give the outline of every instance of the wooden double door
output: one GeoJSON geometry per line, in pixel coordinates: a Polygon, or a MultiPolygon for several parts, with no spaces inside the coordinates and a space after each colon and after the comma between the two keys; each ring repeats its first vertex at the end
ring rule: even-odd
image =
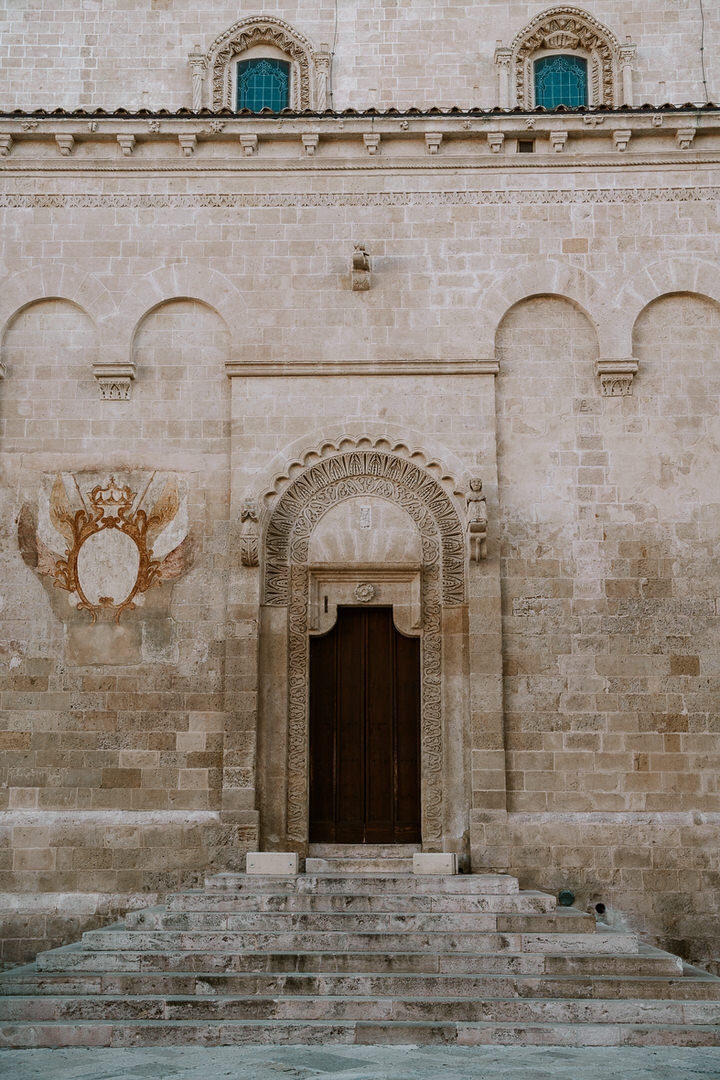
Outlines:
{"type": "Polygon", "coordinates": [[[391,608],[339,608],[336,625],[328,634],[310,639],[310,841],[350,843],[412,843],[421,841],[420,804],[420,639],[403,636],[394,626],[391,608]]]}

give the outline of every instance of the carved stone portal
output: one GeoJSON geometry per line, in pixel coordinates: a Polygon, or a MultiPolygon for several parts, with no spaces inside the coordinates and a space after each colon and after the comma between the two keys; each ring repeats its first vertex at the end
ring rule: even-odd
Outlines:
{"type": "MultiPolygon", "coordinates": [[[[264,604],[288,607],[288,720],[287,827],[288,839],[300,845],[308,840],[308,680],[311,582],[317,572],[308,563],[309,542],[314,529],[325,513],[346,500],[373,495],[403,509],[419,535],[423,563],[415,572],[419,580],[422,647],[421,704],[422,835],[424,844],[437,847],[442,841],[442,800],[443,764],[441,607],[465,601],[465,538],[460,518],[451,497],[433,477],[413,462],[387,452],[361,450],[335,454],[308,467],[280,495],[271,511],[265,541],[264,604]]],[[[368,584],[368,566],[353,584],[368,584]]],[[[366,590],[355,601],[359,603],[371,602],[366,590]]]]}

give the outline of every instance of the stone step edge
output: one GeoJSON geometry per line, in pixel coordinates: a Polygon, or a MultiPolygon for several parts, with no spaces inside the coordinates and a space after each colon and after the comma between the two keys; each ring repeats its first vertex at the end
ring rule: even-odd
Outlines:
{"type": "MultiPolygon", "coordinates": [[[[720,981],[718,977],[706,972],[690,976],[677,973],[653,975],[538,973],[522,973],[404,972],[332,971],[328,972],[288,971],[228,971],[224,972],[175,970],[167,972],[142,971],[138,972],[83,971],[79,974],[56,972],[33,972],[31,977],[41,980],[57,978],[103,978],[108,979],[142,977],[155,979],[164,978],[190,978],[200,982],[205,978],[220,979],[225,976],[239,980],[285,978],[313,980],[394,979],[401,980],[410,979],[425,980],[429,983],[438,980],[469,980],[531,982],[582,982],[592,984],[648,984],[653,987],[664,982],[679,985],[706,985],[720,989],[720,981]]],[[[29,994],[2,994],[3,984],[10,987],[13,979],[0,978],[0,996],[25,997],[29,994]]],[[[69,996],[95,996],[95,991],[79,993],[69,990],[69,996]]],[[[210,992],[208,996],[224,996],[222,990],[210,992]]],[[[17,976],[28,981],[31,975],[17,976]]],[[[56,996],[68,996],[60,990],[56,996]]]]}
{"type": "Polygon", "coordinates": [[[227,1026],[269,1028],[295,1027],[331,1029],[338,1028],[390,1028],[396,1030],[406,1028],[436,1029],[445,1028],[489,1028],[508,1027],[516,1031],[537,1028],[551,1029],[556,1028],[579,1029],[598,1027],[614,1027],[639,1030],[655,1029],[659,1031],[707,1031],[715,1035],[720,1046],[720,1028],[716,1025],[686,1023],[682,1024],[614,1021],[607,1024],[581,1021],[532,1021],[525,1024],[505,1021],[409,1020],[309,1020],[284,1018],[260,1020],[233,1020],[211,1019],[198,1021],[193,1019],[99,1020],[8,1021],[0,1029],[2,1035],[7,1028],[78,1027],[106,1028],[123,1027],[157,1028],[168,1027],[177,1028],[190,1027],[219,1028],[227,1026]]]}
{"type": "MultiPolygon", "coordinates": [[[[717,1008],[718,1002],[713,999],[707,1000],[668,998],[608,997],[593,997],[561,998],[536,995],[526,997],[508,996],[480,998],[475,995],[447,995],[429,996],[420,994],[392,993],[328,995],[320,993],[298,994],[272,993],[255,994],[229,993],[172,994],[104,994],[100,995],[76,993],[74,994],[42,995],[41,1000],[57,998],[65,1002],[129,1002],[133,1001],[179,1003],[184,1002],[214,1004],[224,1001],[231,1002],[268,1002],[272,1001],[313,1002],[331,1001],[336,1002],[360,1002],[392,1001],[400,1003],[423,1003],[439,1006],[462,1002],[470,1002],[478,1004],[513,1004],[520,1005],[549,1004],[566,1005],[578,1001],[600,1005],[629,1006],[638,1003],[656,1006],[673,1006],[694,1008],[704,1005],[717,1008]]],[[[6,1002],[33,1002],[38,1000],[38,994],[18,994],[5,997],[6,1002]]]]}

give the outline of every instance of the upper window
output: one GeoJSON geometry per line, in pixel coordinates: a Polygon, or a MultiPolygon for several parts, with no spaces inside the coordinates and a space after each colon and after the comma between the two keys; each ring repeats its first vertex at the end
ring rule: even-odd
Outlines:
{"type": "Polygon", "coordinates": [[[509,48],[496,48],[495,58],[499,68],[498,83],[501,104],[505,107],[518,106],[529,109],[539,105],[549,109],[562,105],[570,107],[613,107],[632,103],[632,87],[630,69],[635,48],[630,42],[621,46],[615,34],[585,11],[574,6],[555,6],[538,14],[516,35],[509,48]]]}
{"type": "Polygon", "coordinates": [[[322,111],[328,107],[330,54],[327,50],[315,51],[307,38],[284,21],[271,16],[249,16],[230,27],[213,42],[206,54],[194,53],[188,57],[193,78],[193,108],[200,108],[204,99],[215,110],[248,110],[259,112],[266,107],[277,113],[283,109],[322,111]]]}
{"type": "Polygon", "coordinates": [[[573,55],[555,55],[542,57],[534,61],[535,97],[535,104],[551,110],[560,104],[570,107],[586,106],[588,102],[588,93],[587,62],[585,58],[573,55]]]}
{"type": "Polygon", "coordinates": [[[268,108],[277,113],[290,105],[290,62],[274,58],[262,57],[240,61],[237,66],[237,109],[248,109],[254,112],[259,112],[264,108],[268,108]]]}

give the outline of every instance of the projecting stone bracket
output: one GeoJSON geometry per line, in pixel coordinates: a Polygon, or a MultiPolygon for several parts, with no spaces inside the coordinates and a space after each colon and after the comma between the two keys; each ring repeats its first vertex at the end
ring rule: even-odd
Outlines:
{"type": "Polygon", "coordinates": [[[132,363],[95,363],[93,367],[93,374],[99,386],[101,399],[118,401],[130,399],[132,384],[136,374],[136,365],[132,363]]]}
{"type": "Polygon", "coordinates": [[[596,372],[600,379],[602,396],[614,397],[619,396],[632,396],[632,385],[634,376],[637,372],[639,366],[637,360],[631,359],[605,359],[596,361],[596,372]]]}

